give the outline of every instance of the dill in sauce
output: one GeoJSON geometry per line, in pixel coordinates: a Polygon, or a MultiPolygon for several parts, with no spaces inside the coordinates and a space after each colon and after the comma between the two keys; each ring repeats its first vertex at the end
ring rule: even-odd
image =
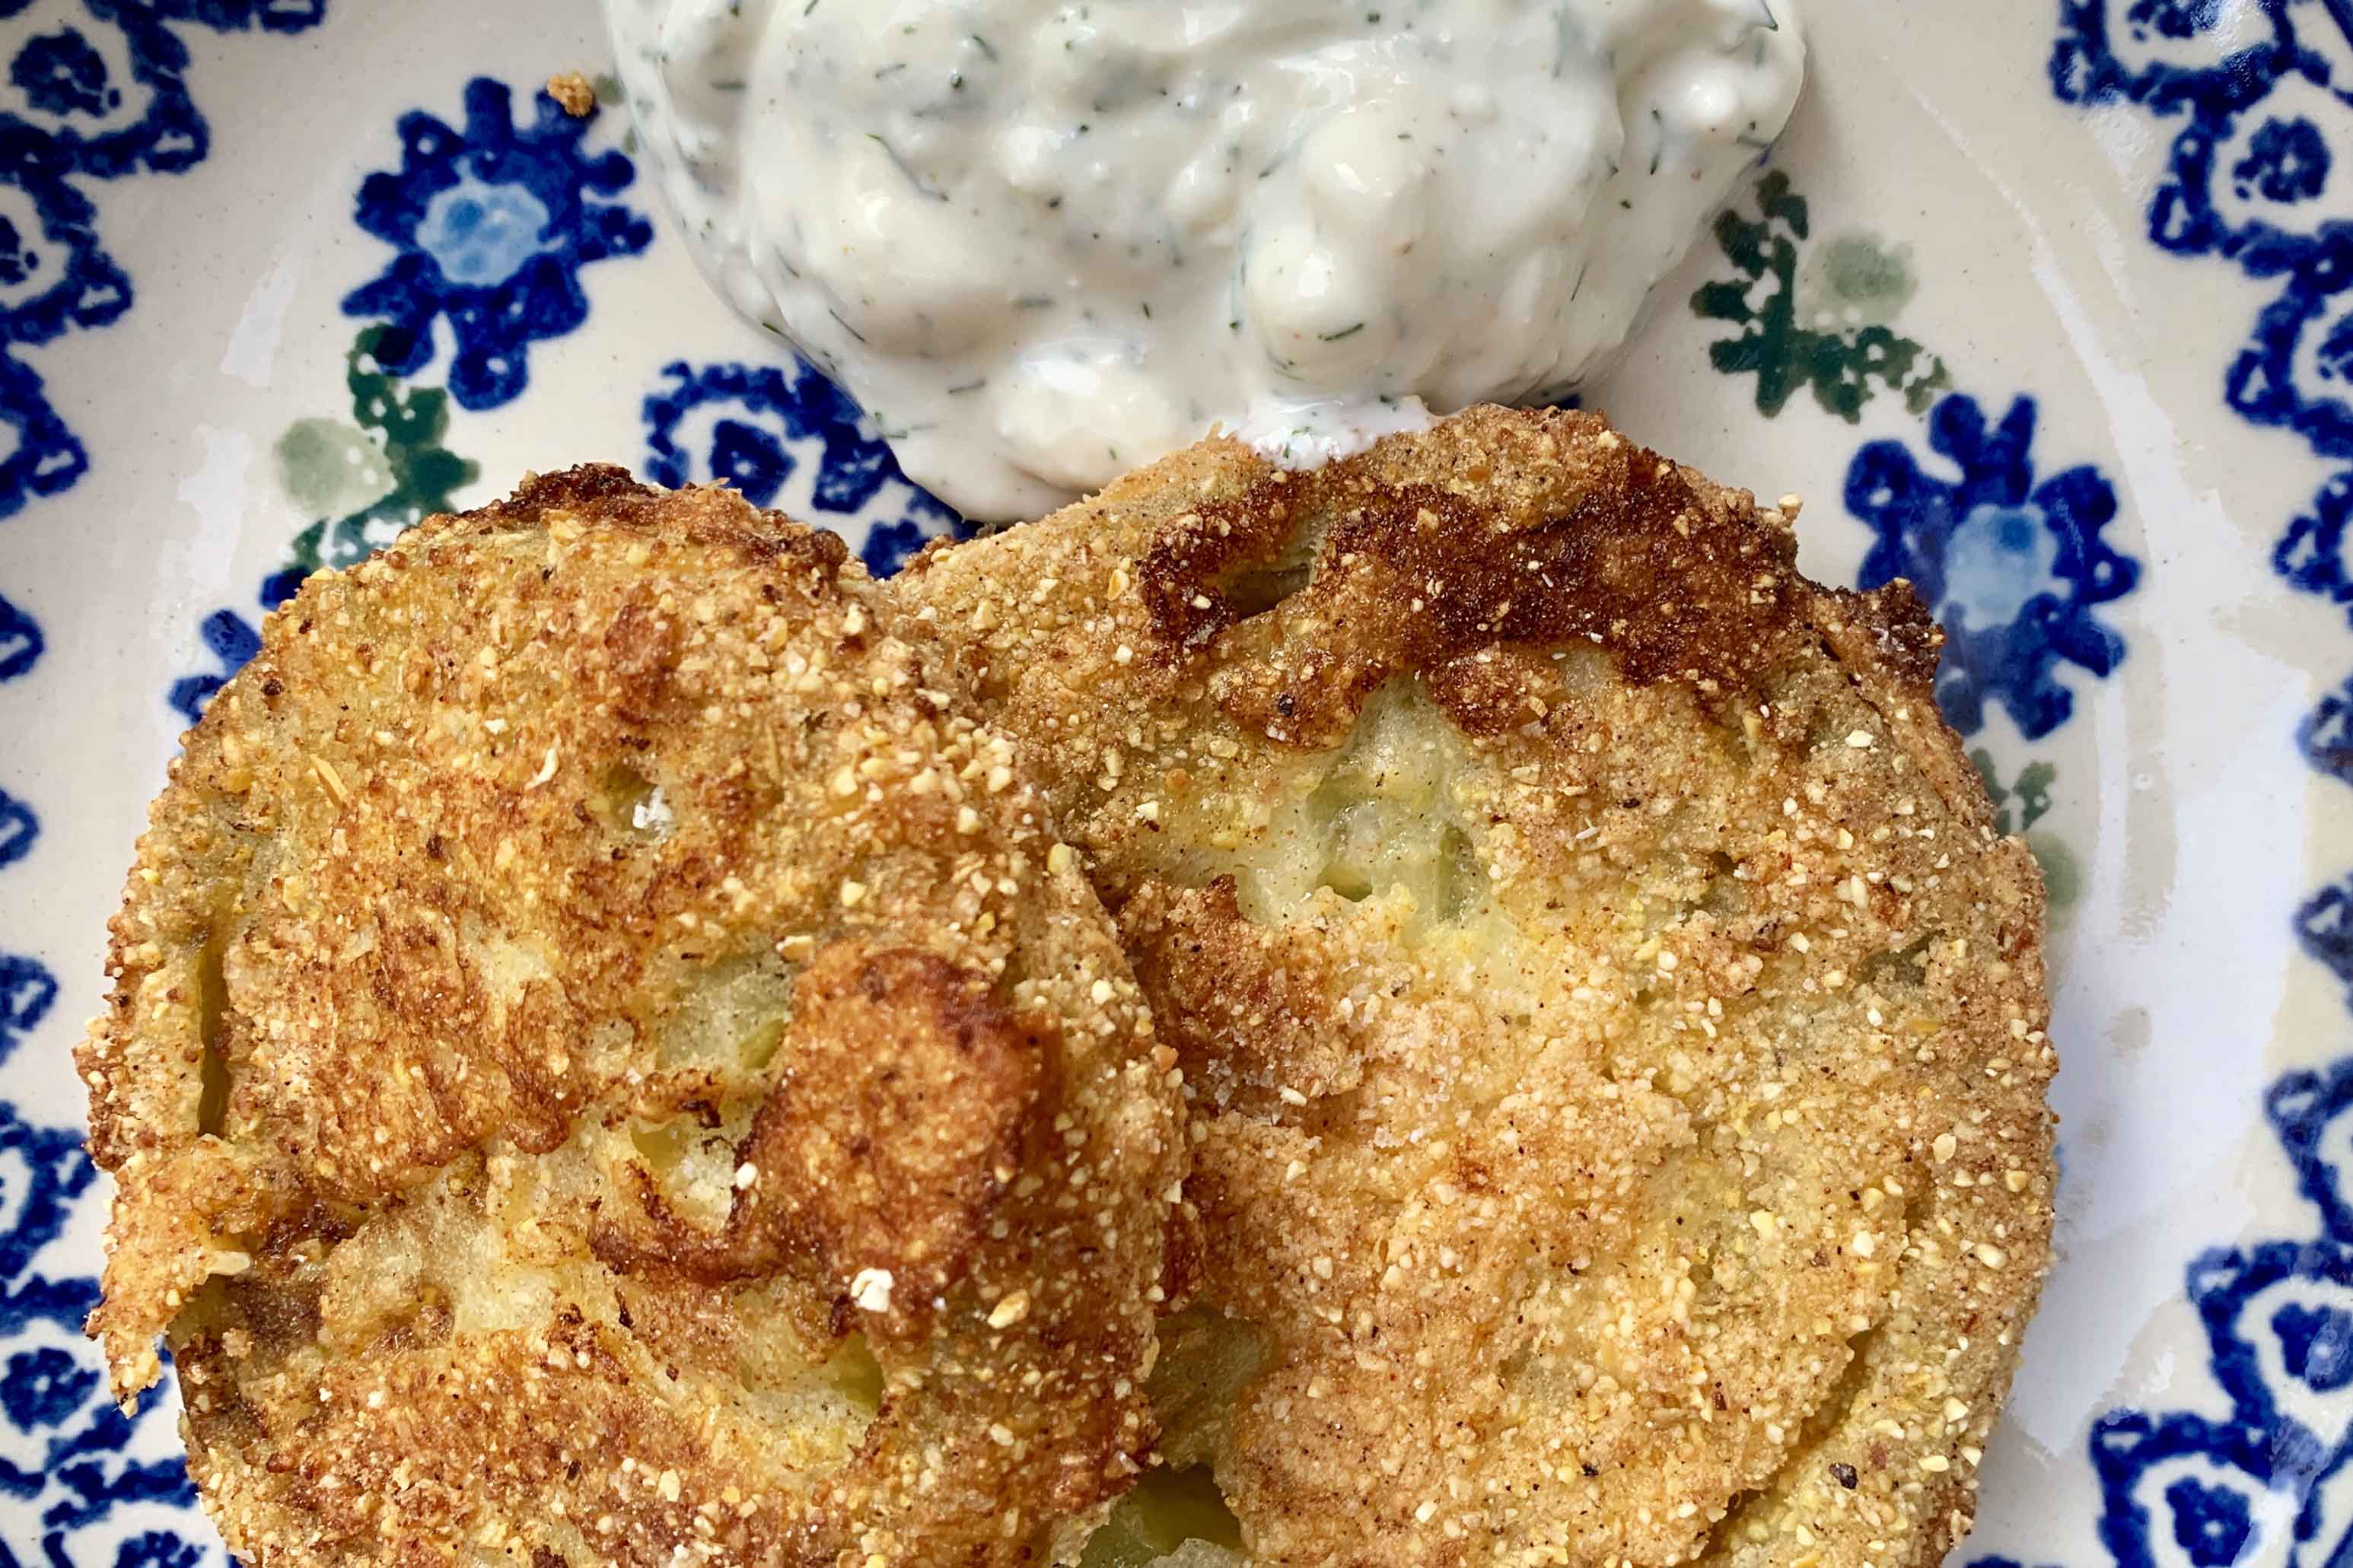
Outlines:
{"type": "Polygon", "coordinates": [[[1296,461],[1314,461],[1422,415],[1534,387],[1569,388],[1601,367],[1735,181],[1785,124],[1803,75],[1797,0],[606,0],[618,59],[645,147],[700,258],[733,304],[837,369],[853,396],[894,414],[893,442],[909,474],[976,519],[1034,515],[1222,424],[1296,461]]]}

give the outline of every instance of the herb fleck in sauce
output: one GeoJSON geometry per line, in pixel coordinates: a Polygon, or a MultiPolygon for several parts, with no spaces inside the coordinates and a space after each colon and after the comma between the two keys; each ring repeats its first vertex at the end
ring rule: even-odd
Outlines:
{"type": "Polygon", "coordinates": [[[1374,9],[1326,0],[607,0],[623,79],[683,231],[733,304],[828,364],[868,407],[892,410],[900,459],[911,474],[977,519],[1032,515],[1223,423],[1297,460],[1314,460],[1438,408],[1567,388],[1600,367],[1739,173],[1785,124],[1803,71],[1796,0],[1409,0],[1374,9]]]}

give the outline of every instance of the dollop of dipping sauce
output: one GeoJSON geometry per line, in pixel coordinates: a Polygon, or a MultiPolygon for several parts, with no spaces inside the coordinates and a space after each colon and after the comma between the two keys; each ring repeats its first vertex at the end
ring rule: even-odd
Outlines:
{"type": "Polygon", "coordinates": [[[911,478],[979,521],[1036,515],[1222,425],[1296,462],[1335,455],[1385,429],[1478,401],[1552,401],[1597,371],[1633,328],[1646,297],[1788,118],[1804,68],[1795,0],[607,0],[621,74],[649,153],[700,261],[737,309],[805,351],[863,405],[911,478]]]}

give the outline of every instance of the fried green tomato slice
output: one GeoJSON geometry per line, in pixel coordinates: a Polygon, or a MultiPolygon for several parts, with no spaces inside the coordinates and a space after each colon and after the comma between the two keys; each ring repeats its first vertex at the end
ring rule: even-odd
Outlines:
{"type": "Polygon", "coordinates": [[[154,805],[113,931],[111,1003],[81,1050],[96,1159],[118,1179],[102,1301],[91,1321],[126,1400],[157,1379],[159,1333],[178,1364],[192,1475],[234,1551],[248,1563],[1034,1564],[1071,1556],[1154,1441],[1145,1396],[1167,1210],[1184,1167],[1173,1069],[1104,915],[1002,733],[961,715],[845,546],[714,489],[657,493],[607,468],[534,479],[502,505],[430,521],[355,570],[315,577],[267,623],[259,653],[214,700],[154,805]]]}
{"type": "Polygon", "coordinates": [[[1993,833],[1988,802],[1930,690],[1938,637],[1907,588],[1842,594],[1799,576],[1788,517],[1630,443],[1592,415],[1480,408],[1314,472],[1281,472],[1238,443],[1212,438],[1043,521],[923,556],[891,592],[946,647],[959,681],[1017,741],[1106,900],[1186,1081],[1195,1144],[1193,1300],[1155,1369],[1171,1469],[1159,1505],[1182,1506],[1185,1465],[1205,1459],[1261,1565],[1727,1564],[1824,1568],[1932,1564],[1968,1525],[1977,1468],[2046,1263],[2053,1175],[2041,879],[2027,849],[1993,833]]]}

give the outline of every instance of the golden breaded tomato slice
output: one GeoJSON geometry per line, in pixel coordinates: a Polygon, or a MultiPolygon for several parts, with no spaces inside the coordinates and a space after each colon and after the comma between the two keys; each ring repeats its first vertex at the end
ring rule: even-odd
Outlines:
{"type": "Polygon", "coordinates": [[[181,1377],[191,1472],[232,1548],[247,1563],[1032,1564],[1070,1556],[1154,1440],[1145,1395],[1167,1205],[1183,1171],[1176,1087],[1113,932],[1003,735],[958,713],[845,545],[713,489],[654,492],[607,468],[533,479],[506,503],[427,522],[355,570],[315,577],[267,623],[259,653],[212,701],[154,806],[113,932],[111,1002],[81,1050],[97,1159],[119,1182],[97,1333],[125,1399],[154,1381],[165,1334],[181,1377]]]}
{"type": "Polygon", "coordinates": [[[1166,1325],[1156,1384],[1174,1479],[1123,1503],[1104,1561],[1149,1562],[1189,1505],[1201,1562],[1219,1533],[1184,1467],[1207,1465],[1256,1563],[1352,1568],[1535,1564],[1933,1565],[1969,1521],[1975,1472],[2047,1259],[2052,1169],[2040,875],[2022,845],[1996,836],[1982,789],[1932,700],[1936,634],[1908,591],[1833,593],[1799,575],[1788,517],[1632,445],[1592,415],[1480,408],[1311,473],[1284,473],[1237,443],[1212,438],[1043,521],[923,556],[891,590],[947,647],[959,680],[1018,742],[1107,900],[1191,1099],[1199,1259],[1191,1309],[1166,1325]]]}

